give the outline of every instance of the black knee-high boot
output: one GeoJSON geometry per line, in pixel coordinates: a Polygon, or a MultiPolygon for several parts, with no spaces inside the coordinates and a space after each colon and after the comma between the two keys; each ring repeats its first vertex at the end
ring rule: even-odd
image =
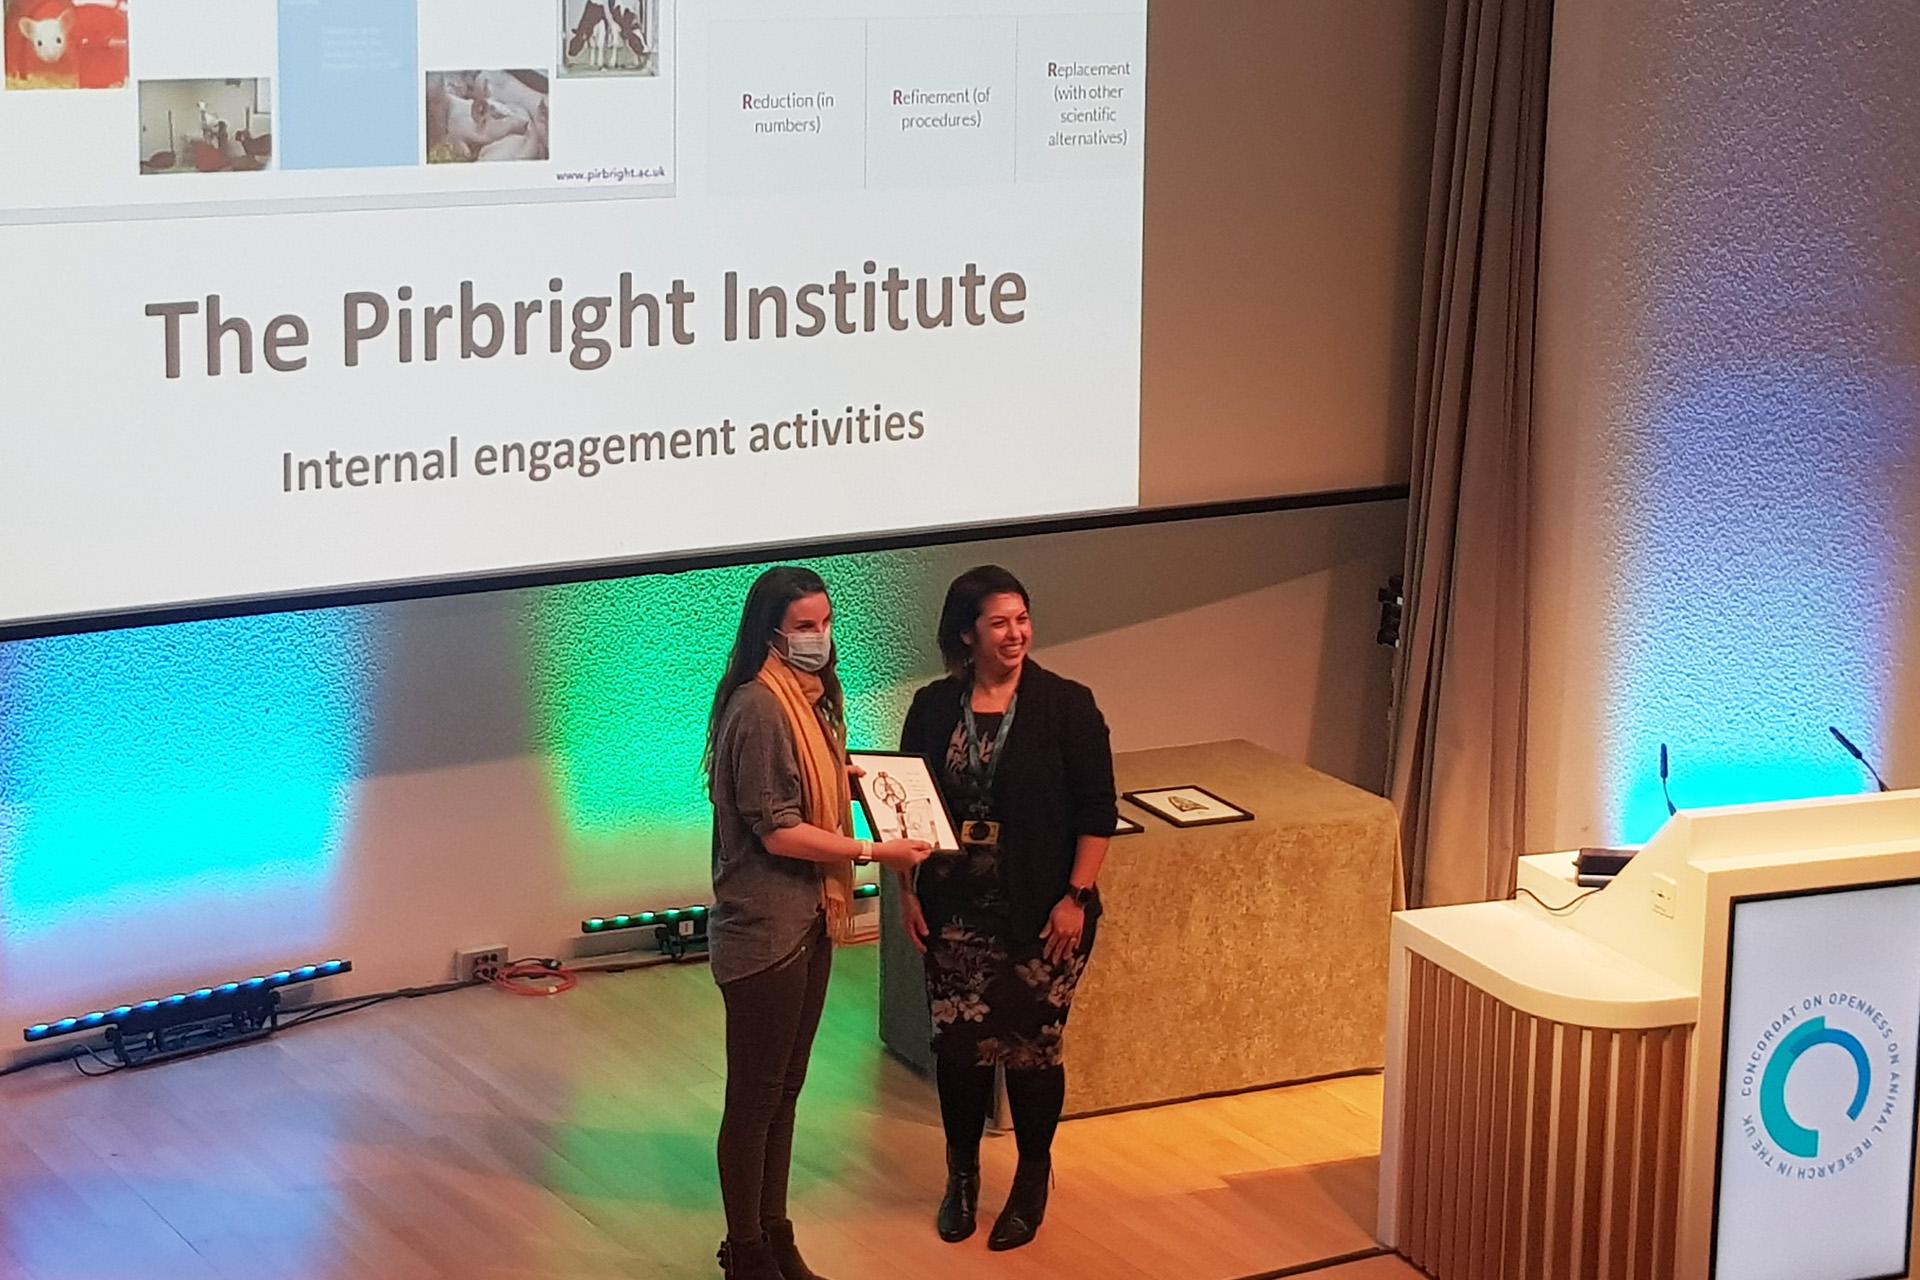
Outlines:
{"type": "Polygon", "coordinates": [[[994,1251],[1005,1251],[1024,1246],[1036,1236],[1045,1215],[1051,1177],[1051,1163],[1049,1159],[1034,1160],[1022,1155],[1017,1166],[1009,1196],[990,1233],[987,1247],[994,1251]]]}
{"type": "Polygon", "coordinates": [[[1063,1068],[1055,1067],[1007,1071],[1007,1085],[1020,1157],[1009,1196],[989,1237],[989,1249],[1000,1251],[1021,1247],[1033,1240],[1044,1218],[1051,1178],[1051,1146],[1064,1103],[1065,1081],[1063,1068]]]}
{"type": "Polygon", "coordinates": [[[980,1178],[978,1149],[977,1144],[970,1152],[960,1152],[949,1146],[947,1150],[947,1182],[936,1220],[938,1234],[945,1242],[956,1243],[971,1237],[976,1228],[980,1178]]]}

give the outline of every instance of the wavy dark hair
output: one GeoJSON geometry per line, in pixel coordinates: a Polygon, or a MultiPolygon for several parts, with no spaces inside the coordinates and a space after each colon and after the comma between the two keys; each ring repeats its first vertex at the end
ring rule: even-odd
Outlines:
{"type": "MultiPolygon", "coordinates": [[[[825,581],[815,572],[800,566],[777,566],[762,573],[748,590],[732,650],[712,703],[703,768],[711,781],[716,736],[727,704],[737,690],[756,679],[790,604],[809,596],[829,594],[825,581]]],[[[837,645],[826,666],[818,673],[825,686],[825,695],[820,704],[830,729],[837,735],[844,735],[845,716],[843,688],[837,674],[837,645]]]]}
{"type": "Polygon", "coordinates": [[[1017,594],[1027,607],[1032,608],[1028,590],[1011,572],[997,565],[983,565],[970,569],[955,579],[949,586],[937,628],[937,640],[947,671],[956,677],[963,676],[971,667],[971,652],[964,638],[976,625],[984,602],[996,594],[1017,594]]]}

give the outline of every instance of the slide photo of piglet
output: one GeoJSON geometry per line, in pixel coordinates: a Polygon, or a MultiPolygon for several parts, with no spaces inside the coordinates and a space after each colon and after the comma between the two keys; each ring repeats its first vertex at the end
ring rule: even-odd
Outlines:
{"type": "Polygon", "coordinates": [[[264,78],[144,80],[139,83],[139,171],[144,174],[198,174],[222,172],[260,172],[273,166],[272,82],[264,78]]]}
{"type": "Polygon", "coordinates": [[[118,89],[126,86],[129,72],[128,0],[3,0],[5,87],[9,90],[58,89],[118,89]]]}
{"type": "Polygon", "coordinates": [[[425,79],[426,157],[428,164],[550,160],[549,75],[543,70],[471,70],[430,72],[425,79]]]}

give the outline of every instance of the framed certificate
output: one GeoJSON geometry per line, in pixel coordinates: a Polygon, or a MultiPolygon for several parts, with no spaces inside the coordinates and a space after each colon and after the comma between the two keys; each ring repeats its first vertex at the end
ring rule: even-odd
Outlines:
{"type": "Polygon", "coordinates": [[[1198,786],[1189,785],[1127,792],[1122,797],[1177,827],[1193,827],[1252,820],[1251,813],[1198,786]]]}
{"type": "Polygon", "coordinates": [[[850,751],[848,761],[863,772],[853,779],[856,798],[875,840],[916,839],[930,843],[937,854],[955,854],[961,850],[955,826],[925,757],[905,753],[850,751]]]}

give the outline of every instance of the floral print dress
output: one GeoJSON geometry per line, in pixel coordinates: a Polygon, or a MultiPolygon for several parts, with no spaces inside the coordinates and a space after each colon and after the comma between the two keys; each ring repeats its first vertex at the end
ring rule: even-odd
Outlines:
{"type": "MultiPolygon", "coordinates": [[[[1058,965],[1047,960],[1041,938],[1013,938],[1009,924],[1009,907],[1001,877],[1001,851],[975,849],[923,863],[918,879],[918,892],[929,927],[925,965],[935,1053],[942,1058],[1020,1071],[1059,1066],[1067,1017],[1094,942],[1096,923],[1090,919],[1077,952],[1058,965]]],[[[968,792],[965,729],[956,728],[943,762],[950,796],[968,792]]],[[[990,748],[999,717],[979,715],[979,733],[990,748]]]]}

